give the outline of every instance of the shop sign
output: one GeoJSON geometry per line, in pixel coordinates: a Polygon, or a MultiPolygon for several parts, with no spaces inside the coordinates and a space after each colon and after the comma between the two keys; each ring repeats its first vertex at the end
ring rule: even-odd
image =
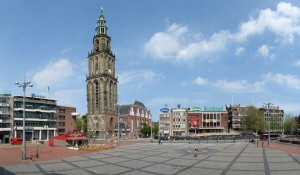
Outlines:
{"type": "Polygon", "coordinates": [[[163,113],[168,113],[169,111],[169,109],[167,108],[163,108],[159,110],[163,113]]]}
{"type": "Polygon", "coordinates": [[[222,107],[210,107],[204,106],[204,111],[207,112],[224,112],[224,108],[222,107]]]}
{"type": "Polygon", "coordinates": [[[195,106],[197,107],[193,107],[192,110],[193,111],[201,111],[201,107],[195,106]]]}

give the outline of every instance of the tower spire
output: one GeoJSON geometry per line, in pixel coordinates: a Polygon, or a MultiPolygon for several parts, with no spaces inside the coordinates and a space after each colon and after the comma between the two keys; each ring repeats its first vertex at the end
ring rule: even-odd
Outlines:
{"type": "Polygon", "coordinates": [[[103,7],[101,7],[100,15],[98,20],[97,22],[96,29],[95,27],[96,34],[94,35],[102,34],[107,35],[107,31],[108,29],[104,15],[103,7]]]}

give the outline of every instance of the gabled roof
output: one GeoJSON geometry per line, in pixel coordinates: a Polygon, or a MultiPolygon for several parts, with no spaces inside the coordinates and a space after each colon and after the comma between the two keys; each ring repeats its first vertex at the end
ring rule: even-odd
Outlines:
{"type": "Polygon", "coordinates": [[[143,108],[146,108],[144,104],[143,103],[136,100],[134,103],[134,105],[136,105],[143,108]]]}

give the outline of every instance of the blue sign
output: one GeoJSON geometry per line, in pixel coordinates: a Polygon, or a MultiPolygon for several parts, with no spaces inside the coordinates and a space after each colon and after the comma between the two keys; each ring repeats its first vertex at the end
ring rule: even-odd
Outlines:
{"type": "Polygon", "coordinates": [[[169,109],[167,108],[163,108],[159,110],[164,113],[168,113],[169,111],[169,109]]]}

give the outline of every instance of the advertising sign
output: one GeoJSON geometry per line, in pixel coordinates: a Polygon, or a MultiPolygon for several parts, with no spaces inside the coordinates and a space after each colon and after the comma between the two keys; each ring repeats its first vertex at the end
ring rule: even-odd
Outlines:
{"type": "Polygon", "coordinates": [[[204,106],[204,111],[207,112],[223,112],[224,110],[224,108],[222,107],[210,107],[204,106]]]}
{"type": "Polygon", "coordinates": [[[169,111],[169,109],[167,108],[163,108],[159,110],[163,113],[168,113],[169,111]]]}
{"type": "Polygon", "coordinates": [[[192,110],[193,111],[201,111],[201,107],[195,106],[197,107],[193,107],[192,110]]]}

